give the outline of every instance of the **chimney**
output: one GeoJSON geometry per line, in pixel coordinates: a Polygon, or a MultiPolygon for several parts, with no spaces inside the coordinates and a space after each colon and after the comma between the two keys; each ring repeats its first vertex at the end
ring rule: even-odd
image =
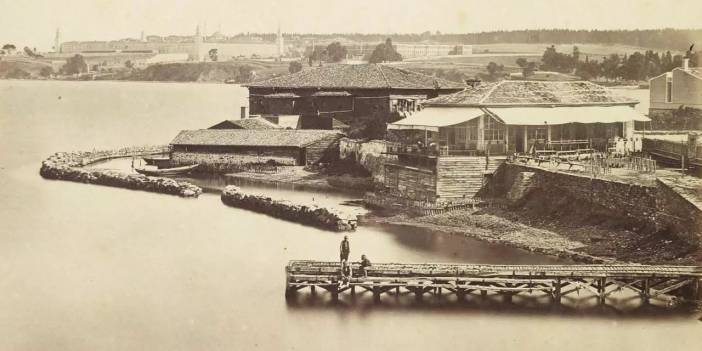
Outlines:
{"type": "Polygon", "coordinates": [[[689,58],[684,58],[683,60],[683,64],[682,69],[686,71],[690,70],[689,69],[689,58]]]}
{"type": "Polygon", "coordinates": [[[247,115],[246,110],[247,109],[246,106],[241,106],[240,109],[240,117],[241,119],[245,119],[247,115]]]}

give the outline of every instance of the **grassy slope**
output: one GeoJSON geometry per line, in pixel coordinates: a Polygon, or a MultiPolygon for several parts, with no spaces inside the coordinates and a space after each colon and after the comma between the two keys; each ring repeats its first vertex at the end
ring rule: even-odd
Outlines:
{"type": "Polygon", "coordinates": [[[22,70],[30,74],[34,77],[39,76],[39,71],[44,67],[50,67],[52,64],[45,62],[31,59],[27,58],[3,58],[0,62],[0,78],[5,78],[7,74],[16,69],[22,70]]]}

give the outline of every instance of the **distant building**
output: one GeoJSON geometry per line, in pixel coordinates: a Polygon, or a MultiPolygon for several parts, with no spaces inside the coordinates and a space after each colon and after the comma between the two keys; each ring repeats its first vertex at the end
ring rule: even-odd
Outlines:
{"type": "Polygon", "coordinates": [[[394,43],[395,50],[405,58],[430,57],[454,55],[468,55],[472,54],[472,45],[457,45],[435,44],[413,43],[394,43]]]}
{"type": "Polygon", "coordinates": [[[247,164],[260,164],[273,162],[284,165],[304,165],[330,161],[339,156],[338,141],[344,135],[334,131],[320,130],[251,129],[202,129],[203,130],[182,130],[171,142],[171,160],[176,165],[200,164],[201,169],[213,171],[224,171],[233,170],[247,164]]]}
{"type": "Polygon", "coordinates": [[[544,71],[536,71],[524,78],[524,74],[521,72],[510,73],[509,78],[512,80],[520,80],[543,81],[576,81],[581,79],[576,76],[568,74],[558,72],[544,71]]]}
{"type": "Polygon", "coordinates": [[[650,79],[650,99],[649,116],[655,121],[663,118],[672,116],[673,111],[681,107],[688,107],[702,110],[702,67],[689,67],[689,61],[685,58],[683,67],[674,69],[671,71],[650,79]]]}
{"type": "Polygon", "coordinates": [[[308,69],[292,74],[248,84],[250,113],[257,115],[301,115],[300,125],[304,129],[333,129],[334,120],[349,125],[358,120],[378,120],[382,123],[398,119],[415,111],[419,103],[429,98],[460,91],[465,85],[414,72],[379,64],[348,65],[331,64],[320,67],[308,69]]]}
{"type": "Polygon", "coordinates": [[[189,54],[190,60],[199,61],[209,61],[209,50],[217,49],[219,60],[228,60],[239,57],[251,57],[270,58],[283,56],[287,55],[287,48],[284,44],[282,36],[279,32],[276,42],[265,42],[260,40],[238,41],[231,40],[217,31],[209,36],[201,32],[199,24],[193,36],[171,36],[163,37],[151,35],[146,36],[142,33],[140,39],[125,39],[109,41],[73,41],[57,44],[55,51],[68,54],[103,53],[101,54],[140,52],[149,52],[161,54],[189,54]]]}

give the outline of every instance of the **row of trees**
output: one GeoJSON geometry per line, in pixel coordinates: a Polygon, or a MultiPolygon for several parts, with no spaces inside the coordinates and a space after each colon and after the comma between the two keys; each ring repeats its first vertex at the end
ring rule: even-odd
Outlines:
{"type": "MultiPolygon", "coordinates": [[[[523,76],[527,77],[537,70],[552,71],[569,74],[573,74],[583,79],[588,80],[600,78],[611,80],[623,80],[640,81],[648,79],[682,66],[684,58],[688,58],[690,66],[695,67],[701,63],[700,54],[688,51],[686,55],[672,55],[670,51],[663,53],[655,52],[651,50],[621,56],[617,54],[613,54],[604,57],[599,61],[583,55],[577,46],[573,46],[573,50],[571,54],[559,52],[553,45],[543,52],[540,63],[520,58],[516,60],[516,64],[521,68],[523,76]]],[[[504,67],[491,61],[486,68],[488,74],[481,74],[480,78],[489,81],[497,80],[505,75],[504,67]]]]}
{"type": "MultiPolygon", "coordinates": [[[[543,43],[566,44],[576,43],[591,44],[616,44],[654,48],[659,49],[684,51],[694,42],[702,37],[702,29],[661,29],[639,30],[578,30],[556,29],[536,29],[530,30],[496,31],[475,33],[449,34],[434,32],[395,34],[390,36],[393,40],[403,42],[419,42],[428,40],[445,43],[484,44],[515,43],[543,43]]],[[[342,37],[354,41],[365,42],[382,41],[389,35],[380,34],[345,33],[317,34],[308,33],[299,35],[320,40],[342,37]]],[[[275,34],[259,34],[267,40],[275,40],[275,34]]]]}

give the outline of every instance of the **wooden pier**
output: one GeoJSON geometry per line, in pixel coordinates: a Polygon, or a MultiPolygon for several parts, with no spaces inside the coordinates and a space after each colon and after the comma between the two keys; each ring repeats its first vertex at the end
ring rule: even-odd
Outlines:
{"type": "Polygon", "coordinates": [[[495,265],[473,264],[415,264],[387,263],[375,264],[367,270],[367,277],[362,274],[357,264],[352,264],[352,277],[345,281],[341,275],[339,262],[295,260],[286,265],[286,298],[293,298],[298,290],[308,288],[314,293],[319,289],[330,293],[332,301],[338,301],[341,293],[371,292],[375,302],[380,302],[383,295],[413,294],[419,302],[425,297],[455,295],[459,302],[471,294],[480,297],[501,296],[504,302],[511,302],[513,296],[541,295],[549,297],[552,303],[560,304],[562,298],[596,298],[598,304],[603,305],[612,300],[618,300],[617,295],[634,295],[643,305],[655,300],[669,305],[673,303],[698,301],[702,299],[702,266],[655,266],[628,264],[580,265],[495,265]]]}

